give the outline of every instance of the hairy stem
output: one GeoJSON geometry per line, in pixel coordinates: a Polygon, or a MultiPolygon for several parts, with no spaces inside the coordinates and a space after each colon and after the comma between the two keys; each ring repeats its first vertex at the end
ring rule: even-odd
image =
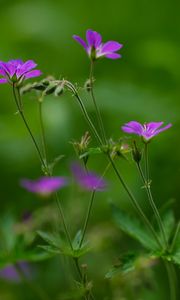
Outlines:
{"type": "Polygon", "coordinates": [[[37,143],[31,130],[25,117],[24,113],[20,104],[21,102],[20,94],[18,89],[17,88],[18,97],[16,94],[16,88],[13,83],[13,94],[16,105],[19,113],[29,134],[35,147],[38,154],[39,159],[45,171],[46,171],[47,167],[42,156],[41,152],[37,143]]]}
{"type": "Polygon", "coordinates": [[[39,101],[39,114],[40,126],[41,134],[42,144],[43,154],[46,165],[48,164],[47,143],[46,144],[45,132],[43,119],[42,112],[42,103],[43,102],[39,101]]]}
{"type": "Polygon", "coordinates": [[[93,84],[94,86],[93,78],[94,68],[94,64],[93,60],[91,60],[90,69],[90,73],[89,77],[90,81],[90,91],[94,106],[95,110],[98,123],[101,134],[102,139],[105,145],[106,143],[107,145],[107,141],[104,127],[100,111],[98,106],[96,100],[94,93],[93,84]]]}
{"type": "Polygon", "coordinates": [[[151,191],[149,179],[149,171],[148,154],[148,145],[146,142],[145,147],[145,159],[146,171],[146,175],[147,177],[145,178],[144,174],[141,167],[139,163],[137,163],[138,170],[139,172],[145,187],[149,201],[150,204],[156,218],[156,220],[162,234],[162,235],[166,249],[168,248],[168,243],[165,230],[163,224],[162,220],[153,198],[151,191]]]}

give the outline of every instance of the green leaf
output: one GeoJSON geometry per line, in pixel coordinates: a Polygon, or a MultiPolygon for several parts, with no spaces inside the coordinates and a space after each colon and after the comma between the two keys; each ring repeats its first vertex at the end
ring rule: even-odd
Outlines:
{"type": "Polygon", "coordinates": [[[166,211],[162,218],[162,220],[165,231],[168,241],[169,240],[174,229],[175,225],[175,219],[174,214],[172,210],[167,210],[169,211],[166,211]]]}
{"type": "Polygon", "coordinates": [[[176,264],[178,264],[180,267],[180,223],[178,223],[176,230],[175,236],[173,242],[173,247],[171,251],[170,257],[172,261],[176,264]]]}
{"type": "Polygon", "coordinates": [[[74,251],[75,249],[79,249],[80,244],[82,237],[82,232],[80,229],[75,236],[72,245],[73,243],[73,247],[74,251]]]}
{"type": "Polygon", "coordinates": [[[129,272],[135,269],[135,262],[137,258],[137,256],[133,253],[128,253],[124,255],[122,255],[119,259],[119,263],[113,266],[108,272],[105,276],[105,278],[111,279],[112,278],[115,276],[123,273],[124,274],[129,272]]]}
{"type": "Polygon", "coordinates": [[[56,248],[60,249],[62,245],[62,240],[58,234],[52,234],[41,231],[37,231],[37,234],[46,242],[50,245],[56,248]]]}
{"type": "Polygon", "coordinates": [[[131,216],[114,205],[112,205],[112,211],[114,220],[120,229],[141,243],[146,249],[154,251],[158,249],[158,247],[155,241],[151,236],[148,230],[146,229],[144,224],[140,222],[138,218],[133,216],[134,217],[131,216]]]}
{"type": "Polygon", "coordinates": [[[61,239],[59,235],[55,234],[52,234],[40,231],[37,232],[38,234],[48,245],[39,245],[39,247],[43,249],[49,253],[54,254],[54,255],[61,254],[73,257],[74,258],[78,258],[86,254],[90,249],[90,247],[88,247],[87,243],[83,243],[81,247],[82,248],[79,248],[80,242],[82,235],[82,233],[80,229],[75,236],[75,237],[72,243],[73,249],[69,246],[65,240],[61,239]]]}

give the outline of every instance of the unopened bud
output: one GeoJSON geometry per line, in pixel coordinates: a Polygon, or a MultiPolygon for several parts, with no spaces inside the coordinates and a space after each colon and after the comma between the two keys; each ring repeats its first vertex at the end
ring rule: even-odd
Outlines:
{"type": "Polygon", "coordinates": [[[84,85],[85,90],[88,92],[90,92],[92,88],[92,85],[90,79],[87,79],[87,80],[84,85]]]}
{"type": "Polygon", "coordinates": [[[50,82],[50,83],[47,87],[44,92],[44,95],[49,95],[53,93],[54,93],[55,90],[57,86],[57,83],[53,82],[50,82]]]}
{"type": "Polygon", "coordinates": [[[55,93],[54,91],[55,96],[59,96],[63,94],[64,90],[64,85],[62,82],[60,85],[59,84],[55,90],[55,93]]]}
{"type": "Polygon", "coordinates": [[[132,152],[133,158],[136,163],[139,163],[141,160],[142,156],[141,152],[137,147],[135,140],[134,142],[134,146],[133,144],[132,152]]]}

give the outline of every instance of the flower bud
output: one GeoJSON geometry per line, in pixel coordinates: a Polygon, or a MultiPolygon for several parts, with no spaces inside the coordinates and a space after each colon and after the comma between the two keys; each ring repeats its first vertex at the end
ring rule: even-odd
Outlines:
{"type": "Polygon", "coordinates": [[[141,161],[142,155],[141,151],[137,148],[136,142],[134,140],[134,146],[133,144],[132,152],[133,158],[136,163],[139,163],[141,161]]]}
{"type": "Polygon", "coordinates": [[[64,86],[63,81],[60,85],[59,84],[55,90],[54,94],[55,96],[59,96],[63,94],[64,90],[64,86]]]}

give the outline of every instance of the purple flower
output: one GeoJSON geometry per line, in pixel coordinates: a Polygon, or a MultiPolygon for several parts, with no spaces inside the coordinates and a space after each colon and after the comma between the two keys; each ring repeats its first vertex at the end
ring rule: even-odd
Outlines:
{"type": "Polygon", "coordinates": [[[55,191],[61,188],[67,184],[67,179],[63,177],[42,177],[36,180],[23,179],[20,183],[22,187],[23,187],[30,192],[38,194],[44,196],[48,196],[52,194],[55,191]]]}
{"type": "Polygon", "coordinates": [[[88,172],[83,169],[79,164],[76,163],[71,166],[72,172],[76,180],[80,186],[88,190],[94,190],[101,191],[105,190],[105,189],[107,185],[105,181],[99,176],[96,174],[92,172],[88,172]]]}
{"type": "MultiPolygon", "coordinates": [[[[19,274],[14,265],[9,265],[0,270],[0,278],[2,278],[9,281],[15,282],[19,282],[21,279],[21,278],[19,274]]],[[[29,265],[25,262],[19,262],[18,265],[18,267],[22,270],[24,274],[28,277],[30,276],[30,272],[29,265]]]]}
{"type": "Polygon", "coordinates": [[[0,78],[0,83],[16,83],[20,84],[23,81],[29,78],[36,77],[41,75],[41,71],[39,70],[33,70],[37,65],[33,60],[29,60],[25,62],[19,59],[15,60],[11,60],[7,62],[0,61],[0,76],[4,77],[2,78],[0,78]]]}
{"type": "Polygon", "coordinates": [[[143,137],[145,141],[148,141],[155,136],[161,132],[165,130],[166,130],[172,126],[172,124],[169,124],[164,127],[160,128],[163,124],[165,122],[152,122],[143,124],[143,125],[138,122],[134,121],[133,121],[126,123],[123,127],[122,125],[122,130],[127,133],[132,133],[143,137]]]}
{"type": "Polygon", "coordinates": [[[119,50],[123,47],[123,45],[115,41],[109,41],[105,43],[102,43],[102,39],[101,35],[97,32],[90,29],[89,28],[86,32],[86,37],[87,43],[80,37],[76,35],[73,35],[73,38],[80,44],[81,44],[89,56],[92,60],[95,60],[101,57],[105,57],[104,56],[111,59],[117,59],[121,57],[121,55],[115,52],[119,50]]]}

